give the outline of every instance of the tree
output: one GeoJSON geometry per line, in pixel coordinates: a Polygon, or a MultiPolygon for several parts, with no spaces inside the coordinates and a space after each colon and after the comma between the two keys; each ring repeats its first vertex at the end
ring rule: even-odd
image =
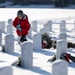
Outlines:
{"type": "Polygon", "coordinates": [[[55,0],[55,7],[62,7],[63,8],[69,5],[70,3],[70,1],[68,0],[55,0]]]}

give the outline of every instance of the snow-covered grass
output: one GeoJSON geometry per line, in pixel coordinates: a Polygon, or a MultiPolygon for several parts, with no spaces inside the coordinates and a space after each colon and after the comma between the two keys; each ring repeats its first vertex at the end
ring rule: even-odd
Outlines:
{"type": "MultiPolygon", "coordinates": [[[[17,11],[21,9],[22,11],[23,9],[24,13],[28,15],[30,23],[31,22],[35,20],[39,21],[38,22],[38,26],[39,28],[43,27],[43,24],[50,20],[52,20],[54,24],[53,25],[53,30],[55,33],[54,32],[52,36],[55,36],[55,38],[58,38],[59,30],[59,25],[60,21],[62,20],[66,20],[67,22],[68,23],[74,23],[75,17],[75,10],[73,9],[54,9],[50,8],[52,9],[48,8],[5,8],[7,9],[0,8],[0,21],[4,21],[8,22],[6,21],[10,18],[14,19],[16,17],[17,11]],[[58,24],[56,24],[57,22],[58,24]]],[[[22,68],[14,66],[12,66],[13,70],[13,75],[51,75],[52,63],[46,61],[50,58],[56,53],[56,49],[52,49],[52,48],[50,49],[41,49],[43,50],[38,52],[34,51],[33,52],[33,67],[31,68],[22,68]]],[[[11,55],[12,54],[2,53],[0,51],[0,69],[3,65],[3,67],[7,65],[7,66],[11,66],[11,63],[17,59],[17,56],[21,55],[21,50],[20,46],[16,44],[17,42],[18,41],[14,40],[15,42],[15,53],[11,55]]],[[[67,34],[70,36],[68,36],[68,40],[71,41],[75,42],[75,31],[73,30],[74,26],[73,28],[74,25],[72,24],[67,24],[67,32],[68,30],[67,34]]],[[[68,64],[68,75],[75,75],[75,63],[72,62],[68,64]]],[[[71,49],[66,50],[70,53],[74,56],[75,56],[75,49],[69,48],[71,49]]],[[[16,36],[14,31],[15,39],[16,39],[17,36],[16,36]]],[[[7,35],[3,33],[3,39],[5,35],[7,35]]],[[[31,38],[30,40],[32,40],[31,38]]],[[[4,41],[3,42],[4,44],[4,41]]]]}

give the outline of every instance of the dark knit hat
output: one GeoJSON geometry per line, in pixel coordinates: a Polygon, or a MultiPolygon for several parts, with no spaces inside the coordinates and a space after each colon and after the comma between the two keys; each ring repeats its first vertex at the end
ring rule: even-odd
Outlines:
{"type": "Polygon", "coordinates": [[[23,12],[24,11],[20,10],[17,12],[17,16],[23,16],[23,12]]]}

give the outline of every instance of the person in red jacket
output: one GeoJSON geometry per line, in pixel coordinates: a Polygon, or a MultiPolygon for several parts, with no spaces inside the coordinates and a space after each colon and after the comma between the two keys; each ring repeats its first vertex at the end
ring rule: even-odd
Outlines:
{"type": "Polygon", "coordinates": [[[21,37],[19,42],[22,42],[27,41],[26,36],[27,34],[28,36],[28,32],[30,28],[30,24],[28,20],[28,16],[25,14],[24,14],[22,10],[19,10],[17,13],[17,17],[14,19],[13,24],[13,25],[16,29],[17,35],[21,37]]]}

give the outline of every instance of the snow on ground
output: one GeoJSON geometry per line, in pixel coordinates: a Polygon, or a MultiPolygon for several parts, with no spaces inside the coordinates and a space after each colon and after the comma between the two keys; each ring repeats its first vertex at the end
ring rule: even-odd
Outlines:
{"type": "MultiPolygon", "coordinates": [[[[59,22],[62,20],[66,20],[67,22],[68,23],[74,23],[75,17],[75,10],[73,9],[54,9],[50,8],[52,9],[48,8],[5,8],[7,9],[0,8],[0,21],[4,21],[8,22],[6,21],[10,18],[14,19],[16,17],[17,11],[21,9],[22,10],[28,15],[30,23],[31,22],[35,20],[39,21],[38,22],[38,29],[40,29],[44,26],[42,25],[48,21],[48,20],[52,20],[54,24],[53,25],[53,32],[52,36],[54,36],[53,39],[58,38],[59,31],[59,22]],[[57,22],[58,24],[56,24],[57,22]]],[[[42,49],[42,51],[38,52],[34,51],[33,54],[33,68],[22,68],[14,66],[12,66],[13,70],[13,75],[51,75],[52,63],[46,61],[50,58],[56,53],[56,50],[55,50],[51,48],[52,49],[42,49]]],[[[10,65],[10,67],[14,60],[15,61],[17,59],[17,55],[18,57],[21,53],[21,49],[19,45],[17,44],[17,40],[13,40],[15,41],[15,53],[11,55],[12,54],[2,53],[0,51],[0,69],[3,65],[3,67],[7,65],[7,66],[9,65],[10,65]]],[[[73,30],[74,26],[73,24],[68,24],[67,25],[67,32],[68,30],[67,34],[69,34],[68,39],[70,41],[71,41],[75,42],[75,31],[73,30]]],[[[72,62],[68,64],[68,75],[74,75],[75,73],[75,63],[72,62]]],[[[73,49],[69,48],[71,49],[66,50],[70,53],[75,56],[75,49],[73,49]]],[[[15,39],[17,39],[17,34],[16,36],[14,31],[15,39]]],[[[3,40],[4,40],[4,36],[7,35],[3,33],[3,40]]],[[[4,41],[2,42],[4,45],[4,41]]]]}

